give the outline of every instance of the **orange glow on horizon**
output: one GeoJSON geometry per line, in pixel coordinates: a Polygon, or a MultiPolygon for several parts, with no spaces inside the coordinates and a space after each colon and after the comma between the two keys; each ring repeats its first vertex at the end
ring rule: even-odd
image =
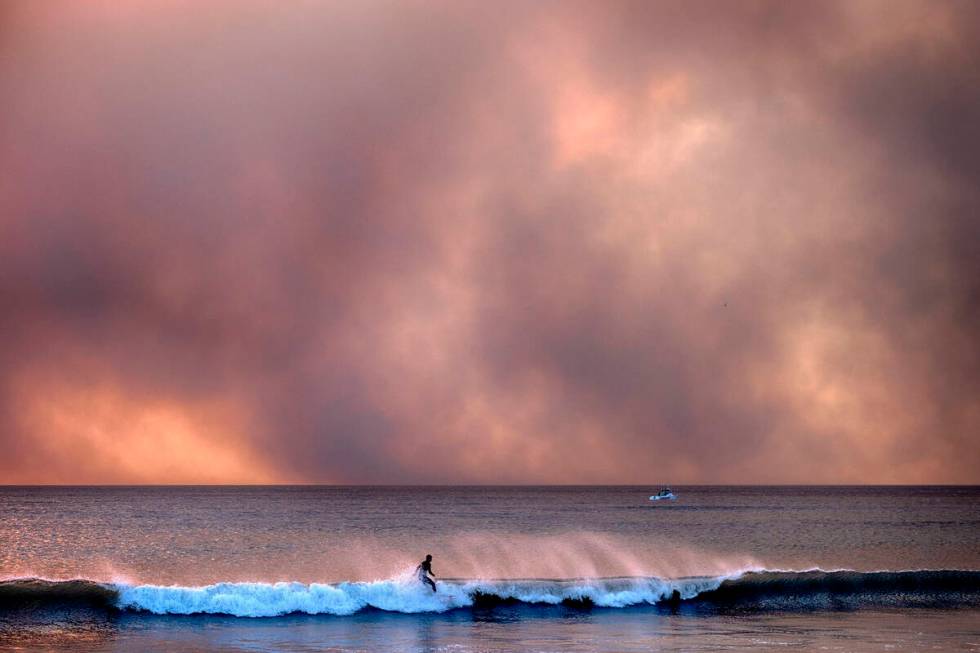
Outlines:
{"type": "Polygon", "coordinates": [[[258,484],[287,482],[285,477],[266,466],[259,455],[247,446],[235,427],[244,423],[231,407],[219,404],[190,406],[160,399],[142,400],[127,395],[119,388],[102,385],[83,389],[46,384],[42,388],[35,385],[22,389],[24,424],[44,447],[38,455],[45,461],[42,475],[35,470],[5,479],[9,483],[105,484],[258,484]]]}

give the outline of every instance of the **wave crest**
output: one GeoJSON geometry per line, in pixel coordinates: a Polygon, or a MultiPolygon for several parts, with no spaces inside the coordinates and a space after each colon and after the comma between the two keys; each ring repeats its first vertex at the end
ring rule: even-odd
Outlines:
{"type": "Polygon", "coordinates": [[[668,579],[641,577],[584,579],[442,580],[436,594],[409,576],[371,582],[348,582],[329,584],[285,582],[271,583],[221,583],[193,587],[99,583],[83,579],[63,581],[17,579],[0,582],[0,607],[70,604],[158,614],[216,614],[247,617],[272,617],[298,613],[317,615],[350,615],[367,609],[405,613],[437,613],[461,608],[494,606],[502,603],[589,606],[616,608],[643,605],[739,606],[760,609],[802,610],[870,605],[980,605],[980,571],[944,570],[856,572],[811,570],[807,571],[757,571],[724,576],[668,579]]]}
{"type": "Polygon", "coordinates": [[[655,604],[670,598],[676,589],[684,599],[696,597],[700,592],[716,588],[723,582],[723,578],[668,580],[652,578],[620,578],[616,579],[548,580],[456,580],[439,582],[439,591],[434,593],[414,580],[389,580],[361,583],[317,584],[285,583],[221,583],[199,587],[170,587],[146,585],[119,588],[119,608],[163,614],[223,614],[254,617],[277,616],[294,613],[348,615],[367,609],[406,613],[443,612],[459,608],[508,602],[531,604],[584,604],[602,607],[622,607],[641,604],[655,604]]]}

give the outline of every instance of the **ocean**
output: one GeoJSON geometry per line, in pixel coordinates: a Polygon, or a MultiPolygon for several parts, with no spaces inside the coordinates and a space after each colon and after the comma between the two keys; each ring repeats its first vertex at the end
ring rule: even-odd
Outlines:
{"type": "Polygon", "coordinates": [[[980,487],[673,487],[677,501],[648,501],[658,487],[422,487],[216,487],[0,487],[0,650],[145,651],[609,651],[824,650],[829,651],[980,650],[980,487]],[[413,570],[426,554],[432,554],[437,593],[421,583],[413,570]]]}

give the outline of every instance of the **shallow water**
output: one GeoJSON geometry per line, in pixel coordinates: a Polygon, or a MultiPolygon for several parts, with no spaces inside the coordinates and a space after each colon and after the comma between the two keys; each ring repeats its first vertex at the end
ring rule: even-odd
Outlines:
{"type": "Polygon", "coordinates": [[[814,650],[974,650],[980,647],[980,574],[774,574],[761,570],[980,570],[980,488],[900,488],[674,487],[679,501],[653,504],[646,499],[657,488],[363,488],[137,488],[0,488],[0,615],[0,647],[118,650],[421,650],[496,651],[809,649],[814,650]],[[107,600],[65,593],[66,585],[44,585],[28,597],[16,583],[27,577],[91,579],[107,590],[107,600]],[[411,577],[413,565],[427,552],[433,552],[442,590],[435,598],[411,577]]]}
{"type": "Polygon", "coordinates": [[[372,613],[340,618],[294,615],[271,619],[246,619],[227,617],[184,617],[122,614],[102,621],[63,621],[55,627],[23,624],[16,634],[7,631],[6,646],[38,646],[76,650],[135,651],[457,651],[461,652],[586,651],[760,651],[788,650],[835,651],[980,651],[980,613],[975,610],[924,610],[776,613],[701,616],[686,613],[670,614],[647,609],[584,611],[565,608],[509,607],[488,613],[472,612],[415,615],[372,613]]]}

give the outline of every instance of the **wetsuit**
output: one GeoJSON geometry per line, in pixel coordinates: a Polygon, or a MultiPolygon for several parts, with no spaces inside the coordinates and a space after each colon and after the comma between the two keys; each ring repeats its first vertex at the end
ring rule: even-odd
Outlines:
{"type": "Polygon", "coordinates": [[[436,583],[427,575],[432,573],[430,560],[423,560],[418,566],[416,570],[420,581],[431,586],[433,592],[436,592],[436,583]]]}

